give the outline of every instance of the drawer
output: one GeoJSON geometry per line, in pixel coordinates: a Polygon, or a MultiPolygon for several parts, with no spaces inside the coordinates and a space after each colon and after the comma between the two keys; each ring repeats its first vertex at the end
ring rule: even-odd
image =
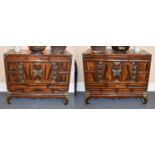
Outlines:
{"type": "Polygon", "coordinates": [[[127,90],[127,91],[131,89],[127,89],[126,84],[122,84],[120,83],[116,84],[112,83],[104,83],[96,84],[98,83],[94,84],[96,83],[92,84],[86,84],[86,90],[89,91],[95,91],[102,92],[106,93],[104,92],[114,93],[118,92],[119,89],[122,90],[123,93],[123,90],[127,90]]]}
{"type": "Polygon", "coordinates": [[[96,83],[92,83],[90,84],[86,84],[86,90],[89,91],[95,91],[102,92],[105,88],[105,84],[101,83],[100,84],[96,83]]]}
{"type": "Polygon", "coordinates": [[[11,55],[13,54],[5,56],[5,60],[8,61],[16,61],[25,60],[26,58],[26,56],[24,55],[11,55]]]}
{"type": "Polygon", "coordinates": [[[132,88],[132,93],[137,94],[141,94],[147,91],[147,89],[145,88],[134,88],[133,90],[132,88]]]}
{"type": "Polygon", "coordinates": [[[40,56],[34,55],[30,56],[27,56],[27,59],[25,60],[30,61],[46,61],[50,62],[48,61],[53,62],[70,62],[71,60],[71,58],[66,56],[59,56],[61,55],[57,56],[50,56],[42,55],[43,56],[38,55],[40,56]]]}
{"type": "Polygon", "coordinates": [[[131,89],[125,88],[127,89],[117,89],[117,93],[120,94],[141,94],[147,90],[143,88],[137,88],[131,89]]]}
{"type": "Polygon", "coordinates": [[[68,90],[68,86],[66,85],[46,85],[48,84],[40,85],[18,85],[20,84],[15,85],[11,84],[13,85],[8,85],[8,89],[10,92],[19,93],[46,93],[44,94],[49,93],[58,93],[67,92],[68,90]]]}
{"type": "Polygon", "coordinates": [[[131,89],[126,89],[128,88],[124,89],[117,89],[117,92],[120,94],[130,94],[131,93],[131,89]]]}
{"type": "Polygon", "coordinates": [[[116,89],[104,88],[106,89],[103,89],[102,93],[107,94],[111,94],[116,93],[116,89]]]}
{"type": "Polygon", "coordinates": [[[107,83],[104,85],[108,88],[126,88],[126,84],[122,83],[107,83]]]}
{"type": "Polygon", "coordinates": [[[116,89],[105,88],[101,88],[97,87],[99,88],[94,87],[96,88],[86,87],[86,89],[88,92],[95,93],[102,93],[107,94],[116,93],[116,89]]]}
{"type": "Polygon", "coordinates": [[[126,85],[126,83],[86,83],[87,88],[88,87],[92,87],[91,88],[93,87],[98,88],[127,88],[126,85]]]}
{"type": "Polygon", "coordinates": [[[147,91],[147,88],[113,88],[99,87],[94,87],[86,86],[86,90],[89,92],[93,93],[97,93],[112,94],[142,94],[142,93],[147,91]]]}
{"type": "Polygon", "coordinates": [[[71,62],[71,58],[73,57],[69,56],[60,56],[62,55],[56,56],[52,56],[48,55],[50,56],[44,55],[7,55],[5,58],[6,61],[46,61],[50,62],[48,61],[57,62],[64,62],[62,61],[67,62],[71,62]]]}
{"type": "Polygon", "coordinates": [[[138,88],[142,87],[140,88],[146,88],[147,87],[147,83],[127,83],[126,86],[127,84],[127,88],[133,88],[140,87],[138,88]]]}

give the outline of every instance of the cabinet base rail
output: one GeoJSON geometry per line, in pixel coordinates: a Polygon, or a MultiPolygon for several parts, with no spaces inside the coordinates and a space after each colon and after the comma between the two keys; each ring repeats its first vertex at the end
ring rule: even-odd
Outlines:
{"type": "Polygon", "coordinates": [[[22,98],[37,99],[48,99],[52,98],[55,99],[62,99],[65,106],[66,105],[69,103],[69,99],[68,94],[30,94],[32,95],[28,94],[14,94],[10,93],[8,94],[7,95],[7,103],[10,104],[11,104],[11,100],[14,98],[22,98]]]}

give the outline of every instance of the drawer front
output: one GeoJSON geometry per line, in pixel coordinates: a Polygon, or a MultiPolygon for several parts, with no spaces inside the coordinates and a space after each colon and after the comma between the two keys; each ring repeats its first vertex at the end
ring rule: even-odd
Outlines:
{"type": "Polygon", "coordinates": [[[151,59],[151,55],[135,55],[119,54],[112,54],[110,55],[106,54],[108,55],[104,54],[102,55],[98,54],[94,55],[89,55],[89,54],[87,55],[83,55],[83,59],[87,61],[88,59],[88,61],[92,60],[99,61],[97,60],[106,61],[112,61],[119,60],[126,61],[130,60],[135,61],[150,61],[151,59]]]}
{"type": "Polygon", "coordinates": [[[147,88],[147,83],[145,82],[139,83],[141,82],[137,83],[133,82],[134,83],[128,83],[126,84],[127,88],[147,88]]]}
{"type": "Polygon", "coordinates": [[[100,88],[87,88],[86,90],[91,93],[101,93],[108,94],[112,94],[116,93],[116,89],[104,88],[106,89],[100,88]]]}
{"type": "Polygon", "coordinates": [[[54,85],[50,84],[47,84],[43,85],[8,85],[8,90],[13,93],[32,93],[43,94],[56,93],[60,93],[67,92],[68,90],[68,85],[64,84],[60,85],[61,84],[57,85],[53,84],[54,85]]]}
{"type": "Polygon", "coordinates": [[[66,62],[71,61],[71,56],[60,56],[62,55],[57,56],[43,55],[19,55],[13,54],[15,55],[9,55],[5,56],[5,60],[8,61],[18,61],[16,62],[21,61],[47,61],[50,62],[48,61],[56,62],[54,61],[60,62],[64,61],[66,62]]]}
{"type": "Polygon", "coordinates": [[[112,94],[142,94],[142,93],[147,91],[147,89],[146,84],[133,85],[133,83],[130,87],[130,84],[128,87],[128,84],[108,84],[104,83],[106,84],[95,84],[97,85],[93,84],[87,84],[86,87],[86,91],[93,93],[100,93],[109,94],[107,93],[112,94]]]}
{"type": "Polygon", "coordinates": [[[87,91],[91,93],[97,93],[101,94],[99,93],[108,94],[106,95],[111,94],[115,94],[116,96],[116,94],[120,95],[127,94],[131,95],[142,94],[148,90],[142,88],[140,89],[141,88],[137,89],[126,89],[128,88],[124,89],[126,88],[120,89],[115,89],[107,88],[103,89],[99,88],[87,88],[87,91]]]}
{"type": "Polygon", "coordinates": [[[103,83],[86,83],[86,88],[90,89],[88,88],[94,89],[92,88],[98,89],[96,88],[101,89],[109,88],[116,89],[131,89],[138,88],[142,88],[146,89],[147,87],[147,83],[135,83],[137,82],[129,83],[107,83],[101,82],[103,83]]]}

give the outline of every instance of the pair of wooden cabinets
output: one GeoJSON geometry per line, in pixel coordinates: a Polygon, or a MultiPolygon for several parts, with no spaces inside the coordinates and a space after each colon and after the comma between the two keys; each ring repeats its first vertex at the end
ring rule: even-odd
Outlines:
{"type": "MultiPolygon", "coordinates": [[[[85,78],[86,100],[86,104],[92,98],[128,98],[133,97],[142,99],[143,103],[147,103],[147,91],[149,76],[151,60],[151,55],[143,50],[138,54],[131,51],[123,54],[116,54],[111,50],[107,50],[104,52],[95,52],[90,49],[83,53],[84,74],[85,78]]],[[[64,100],[64,104],[68,104],[68,93],[71,69],[72,55],[66,51],[62,54],[51,54],[50,50],[46,50],[43,54],[33,55],[29,50],[23,50],[18,54],[11,50],[4,55],[6,74],[8,92],[8,103],[10,103],[11,98],[15,97],[20,98],[61,98],[64,100]]]]}

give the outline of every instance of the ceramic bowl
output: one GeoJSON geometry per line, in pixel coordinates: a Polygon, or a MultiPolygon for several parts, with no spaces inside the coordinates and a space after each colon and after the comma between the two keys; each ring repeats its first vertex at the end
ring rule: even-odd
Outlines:
{"type": "Polygon", "coordinates": [[[106,46],[91,46],[91,49],[94,51],[104,51],[106,48],[106,46]]]}
{"type": "Polygon", "coordinates": [[[65,50],[67,46],[51,46],[51,51],[55,53],[63,53],[65,50]]]}
{"type": "Polygon", "coordinates": [[[125,52],[129,50],[130,46],[112,46],[112,48],[116,53],[119,52],[125,52]]]}
{"type": "Polygon", "coordinates": [[[31,50],[33,54],[38,54],[43,52],[41,51],[44,51],[46,47],[47,46],[28,46],[30,50],[31,50]]]}

